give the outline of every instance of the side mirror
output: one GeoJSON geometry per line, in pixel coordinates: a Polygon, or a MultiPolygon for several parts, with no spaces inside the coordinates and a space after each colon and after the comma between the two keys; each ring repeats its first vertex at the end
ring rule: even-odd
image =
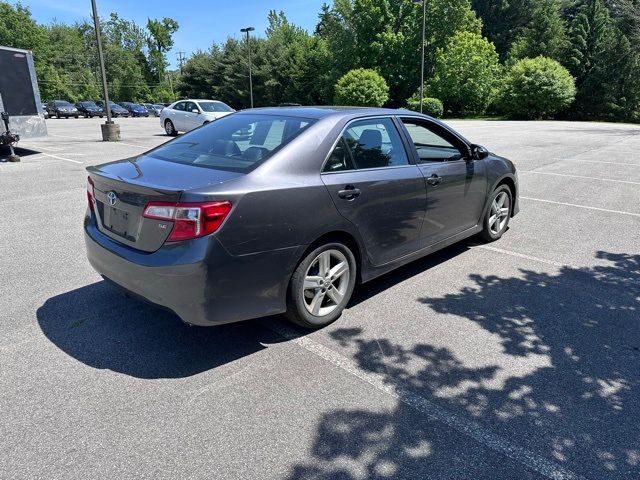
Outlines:
{"type": "Polygon", "coordinates": [[[197,109],[192,109],[191,112],[194,113],[198,114],[201,112],[197,109]]]}
{"type": "Polygon", "coordinates": [[[472,145],[471,146],[471,158],[474,160],[481,160],[486,159],[489,155],[489,151],[484,147],[480,145],[476,145],[474,144],[472,145]]]}

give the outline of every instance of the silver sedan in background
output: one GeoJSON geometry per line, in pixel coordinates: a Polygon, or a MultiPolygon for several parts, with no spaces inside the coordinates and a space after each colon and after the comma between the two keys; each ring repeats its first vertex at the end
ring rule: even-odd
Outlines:
{"type": "Polygon", "coordinates": [[[160,122],[165,131],[169,135],[174,136],[181,132],[187,132],[208,123],[230,114],[236,111],[222,101],[197,99],[197,100],[188,99],[175,102],[162,110],[160,117],[160,122]]]}
{"type": "Polygon", "coordinates": [[[164,108],[164,106],[160,104],[142,103],[141,105],[145,107],[149,112],[152,116],[159,117],[161,113],[164,108]]]}

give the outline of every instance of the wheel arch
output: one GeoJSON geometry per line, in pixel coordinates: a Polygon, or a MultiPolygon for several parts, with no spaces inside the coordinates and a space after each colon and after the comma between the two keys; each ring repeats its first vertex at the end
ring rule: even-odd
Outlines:
{"type": "MultiPolygon", "coordinates": [[[[518,195],[517,187],[517,183],[515,179],[510,175],[506,175],[499,180],[492,191],[492,193],[496,189],[503,185],[507,186],[511,193],[512,201],[515,205],[518,195]]],[[[511,217],[515,216],[516,212],[515,213],[515,208],[512,208],[511,217]]]]}
{"type": "MultiPolygon", "coordinates": [[[[487,190],[487,194],[485,202],[485,206],[482,211],[482,215],[479,220],[479,223],[483,222],[484,219],[490,207],[489,201],[494,191],[501,186],[505,185],[510,190],[514,204],[515,205],[518,193],[517,188],[517,182],[512,174],[508,173],[508,174],[503,175],[493,182],[492,186],[487,190]]],[[[511,218],[516,214],[512,211],[511,218]]]]}
{"type": "Polygon", "coordinates": [[[345,230],[334,230],[323,234],[310,243],[296,258],[294,269],[309,253],[319,246],[328,243],[335,242],[342,243],[350,249],[354,256],[356,261],[357,280],[358,284],[362,282],[363,257],[360,243],[353,234],[345,230]]]}

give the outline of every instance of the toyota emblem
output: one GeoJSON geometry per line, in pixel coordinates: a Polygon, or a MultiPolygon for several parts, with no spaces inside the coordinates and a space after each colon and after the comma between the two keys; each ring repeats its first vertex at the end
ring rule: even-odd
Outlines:
{"type": "Polygon", "coordinates": [[[115,205],[117,202],[117,196],[115,192],[111,191],[107,193],[107,199],[109,203],[110,206],[115,206],[115,205]]]}

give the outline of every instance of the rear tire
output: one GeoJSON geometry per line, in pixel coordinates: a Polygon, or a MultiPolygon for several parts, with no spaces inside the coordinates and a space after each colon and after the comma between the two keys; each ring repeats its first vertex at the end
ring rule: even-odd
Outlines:
{"type": "Polygon", "coordinates": [[[501,185],[494,191],[489,200],[489,207],[484,219],[483,226],[483,230],[480,235],[486,242],[493,242],[499,240],[507,230],[513,209],[513,200],[511,190],[505,185],[501,185]]]}
{"type": "Polygon", "coordinates": [[[341,243],[328,243],[318,247],[306,255],[296,268],[290,281],[287,296],[287,310],[285,314],[286,318],[297,325],[310,329],[317,329],[325,327],[338,319],[351,298],[355,286],[357,273],[357,266],[355,258],[350,249],[341,243]]]}
{"type": "Polygon", "coordinates": [[[165,131],[167,135],[172,136],[176,136],[178,132],[176,131],[174,126],[171,120],[166,120],[165,123],[165,131]]]}

